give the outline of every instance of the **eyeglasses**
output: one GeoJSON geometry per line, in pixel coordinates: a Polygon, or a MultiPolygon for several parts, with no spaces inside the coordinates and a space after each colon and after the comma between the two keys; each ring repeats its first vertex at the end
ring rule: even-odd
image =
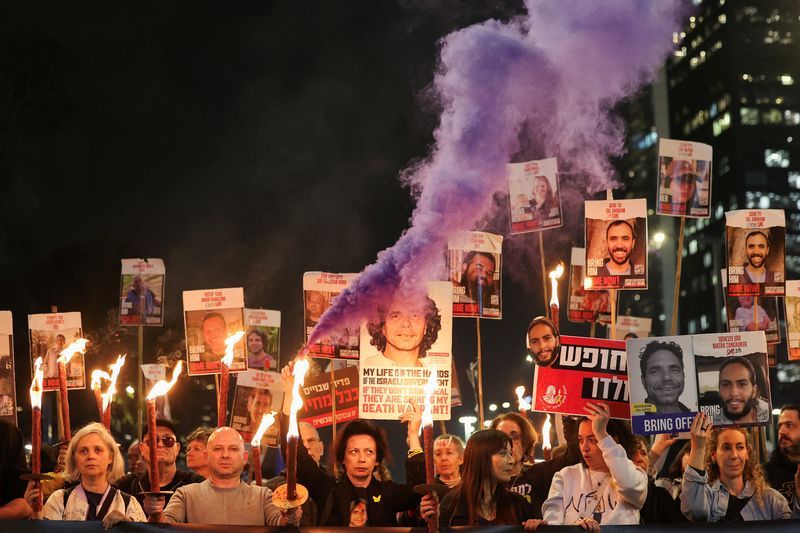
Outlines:
{"type": "MultiPolygon", "coordinates": [[[[176,438],[171,435],[162,435],[164,436],[157,435],[155,440],[157,445],[160,441],[165,448],[170,448],[174,446],[176,442],[176,438]]],[[[144,442],[147,443],[147,441],[144,442]]]]}

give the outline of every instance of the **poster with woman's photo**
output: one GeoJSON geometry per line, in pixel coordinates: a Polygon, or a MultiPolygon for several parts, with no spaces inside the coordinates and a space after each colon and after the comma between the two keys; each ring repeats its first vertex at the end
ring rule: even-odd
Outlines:
{"type": "Polygon", "coordinates": [[[510,234],[520,234],[558,227],[562,225],[560,192],[558,184],[557,158],[551,158],[542,160],[511,164],[507,165],[507,171],[511,227],[510,234]]]}
{"type": "Polygon", "coordinates": [[[726,217],[727,279],[729,296],[783,296],[785,292],[785,236],[786,232],[785,215],[783,210],[769,209],[763,210],[750,209],[727,212],[726,217]]]}
{"type": "Polygon", "coordinates": [[[275,411],[275,421],[262,438],[261,445],[277,446],[280,433],[280,418],[281,408],[283,404],[284,392],[279,373],[256,370],[248,370],[238,374],[230,422],[231,426],[241,434],[245,442],[249,443],[258,429],[264,415],[275,411]]]}
{"type": "Polygon", "coordinates": [[[249,369],[272,371],[280,371],[280,342],[281,312],[276,310],[258,309],[245,309],[246,341],[248,355],[247,364],[249,369]]]}
{"type": "Polygon", "coordinates": [[[572,247],[569,275],[569,297],[568,320],[575,323],[597,322],[606,323],[610,321],[610,295],[608,290],[586,290],[586,286],[589,281],[585,276],[585,248],[572,247]]]}
{"type": "MultiPolygon", "coordinates": [[[[226,355],[226,339],[239,331],[245,331],[243,288],[224,288],[183,291],[183,299],[187,352],[187,369],[189,375],[199,375],[220,373],[221,359],[226,355]]],[[[233,347],[233,361],[229,368],[231,372],[240,372],[247,369],[246,340],[243,336],[233,347]]]]}
{"type": "Polygon", "coordinates": [[[699,408],[712,418],[713,425],[717,427],[740,426],[766,426],[771,420],[771,399],[767,355],[767,342],[763,331],[721,334],[710,334],[696,335],[693,339],[699,398],[699,408]]]}
{"type": "MultiPolygon", "coordinates": [[[[320,318],[332,304],[334,300],[355,278],[357,274],[340,274],[321,272],[306,272],[303,276],[303,287],[305,338],[306,344],[320,318]]],[[[343,325],[335,334],[326,335],[315,343],[308,345],[309,355],[315,357],[350,359],[359,359],[359,331],[360,323],[343,325]]]]}
{"type": "Polygon", "coordinates": [[[585,202],[586,275],[590,282],[584,287],[588,290],[603,289],[647,289],[647,248],[648,244],[647,221],[647,207],[645,199],[632,199],[630,200],[602,200],[585,202]]]}
{"type": "Polygon", "coordinates": [[[13,328],[12,315],[11,311],[0,311],[0,418],[12,424],[17,425],[16,397],[13,344],[13,328]]]}
{"type": "Polygon", "coordinates": [[[710,218],[712,155],[712,146],[698,142],[663,139],[659,140],[659,173],[657,213],[662,215],[710,218]]]}
{"type": "Polygon", "coordinates": [[[727,269],[721,269],[723,292],[726,303],[727,330],[732,333],[744,331],[764,331],[768,344],[777,344],[781,342],[778,313],[778,301],[777,297],[728,296],[726,291],[727,281],[727,269]]]}
{"type": "MultiPolygon", "coordinates": [[[[82,338],[81,312],[68,312],[66,313],[52,313],[28,315],[29,340],[31,360],[31,366],[33,370],[33,363],[37,357],[42,357],[43,387],[45,391],[59,389],[59,373],[57,361],[60,354],[67,346],[78,339],[82,338]]],[[[85,361],[82,353],[75,353],[66,365],[67,389],[86,389],[85,361]]]]}
{"type": "Polygon", "coordinates": [[[800,281],[790,280],[786,282],[786,295],[784,299],[785,309],[786,334],[788,343],[788,360],[793,361],[800,360],[800,281]]]}
{"type": "Polygon", "coordinates": [[[163,322],[163,306],[165,286],[165,265],[162,259],[151,258],[147,259],[122,259],[120,291],[120,325],[127,326],[139,325],[160,326],[163,322]]]}
{"type": "Polygon", "coordinates": [[[502,236],[484,232],[473,231],[471,232],[459,232],[448,242],[448,266],[449,278],[452,284],[453,317],[476,317],[502,319],[502,236]]]}
{"type": "Polygon", "coordinates": [[[449,420],[451,415],[452,327],[452,284],[446,281],[428,282],[428,294],[396,292],[392,298],[373,310],[361,329],[359,418],[387,420],[395,420],[410,408],[409,400],[414,399],[420,406],[424,405],[424,387],[433,374],[436,380],[436,386],[432,398],[433,420],[449,420]]]}

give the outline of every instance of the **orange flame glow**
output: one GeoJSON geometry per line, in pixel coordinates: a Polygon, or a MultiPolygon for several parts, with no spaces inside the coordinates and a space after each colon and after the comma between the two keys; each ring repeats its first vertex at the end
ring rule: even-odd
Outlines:
{"type": "Polygon", "coordinates": [[[57,358],[57,362],[62,363],[66,365],[70,360],[74,354],[79,352],[82,354],[86,352],[86,345],[90,342],[86,339],[80,338],[73,342],[61,351],[59,357],[57,358]]]}
{"type": "Polygon", "coordinates": [[[182,370],[182,361],[178,361],[174,368],[171,381],[159,380],[152,388],[146,398],[149,401],[153,400],[157,397],[165,395],[174,385],[177,381],[177,379],[182,370]]]}
{"type": "Polygon", "coordinates": [[[585,290],[589,290],[591,289],[593,285],[592,280],[590,277],[585,277],[583,283],[584,288],[585,290]]]}
{"type": "Polygon", "coordinates": [[[545,421],[542,428],[542,449],[550,449],[551,447],[550,437],[551,425],[550,414],[547,414],[545,421]]]}
{"type": "Polygon", "coordinates": [[[559,263],[556,269],[550,272],[549,275],[552,285],[550,304],[552,306],[559,306],[557,286],[558,288],[558,280],[562,275],[564,271],[564,267],[563,263],[559,263]]]}
{"type": "Polygon", "coordinates": [[[91,372],[91,389],[93,390],[101,388],[103,378],[104,380],[110,380],[109,374],[102,370],[96,369],[91,372]]]}
{"type": "Polygon", "coordinates": [[[437,384],[435,371],[431,370],[430,376],[423,388],[424,392],[424,407],[422,415],[422,427],[433,425],[433,420],[431,400],[432,396],[435,391],[437,384]]]}
{"type": "Polygon", "coordinates": [[[303,399],[300,393],[300,388],[303,384],[304,379],[309,367],[309,361],[304,357],[295,360],[293,371],[294,380],[292,392],[292,397],[290,419],[287,434],[289,436],[299,437],[299,432],[297,420],[297,413],[303,406],[303,399]]]}
{"type": "Polygon", "coordinates": [[[250,444],[255,447],[259,447],[263,436],[267,430],[274,422],[276,417],[276,413],[274,411],[263,415],[261,422],[250,444]]]}
{"type": "Polygon", "coordinates": [[[225,339],[226,348],[225,353],[220,362],[230,369],[234,356],[234,348],[235,344],[241,340],[245,333],[244,331],[240,330],[225,339]]]}
{"type": "Polygon", "coordinates": [[[34,363],[34,374],[30,389],[31,407],[41,409],[41,402],[43,386],[43,372],[41,368],[42,362],[42,357],[37,357],[34,363]]]}
{"type": "Polygon", "coordinates": [[[518,410],[523,411],[527,411],[531,409],[531,404],[524,399],[525,390],[525,386],[519,385],[521,386],[516,387],[515,392],[517,396],[518,400],[518,410]]]}
{"type": "Polygon", "coordinates": [[[118,356],[117,361],[110,366],[111,374],[109,380],[109,385],[106,391],[106,393],[101,395],[103,400],[103,410],[106,410],[113,400],[113,397],[116,392],[116,383],[122,367],[125,363],[126,355],[118,356]]]}

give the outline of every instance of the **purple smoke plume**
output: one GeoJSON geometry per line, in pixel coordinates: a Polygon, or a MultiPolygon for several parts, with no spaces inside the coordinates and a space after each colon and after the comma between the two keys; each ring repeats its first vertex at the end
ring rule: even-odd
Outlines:
{"type": "Polygon", "coordinates": [[[429,158],[404,172],[404,178],[418,195],[410,226],[394,246],[379,253],[377,261],[365,269],[324,314],[309,339],[310,344],[345,325],[356,324],[370,316],[378,304],[388,302],[396,290],[412,293],[425,291],[426,281],[444,279],[444,249],[449,237],[459,230],[472,229],[491,206],[494,192],[506,189],[506,166],[512,155],[532,143],[543,157],[556,157],[568,166],[575,181],[560,187],[580,189],[583,199],[599,190],[617,186],[609,157],[622,154],[624,130],[608,113],[613,105],[652,79],[673,45],[672,36],[679,26],[683,3],[677,0],[624,0],[597,2],[582,0],[526,0],[527,14],[507,23],[491,20],[452,33],[443,39],[440,62],[432,87],[443,111],[429,158]]]}

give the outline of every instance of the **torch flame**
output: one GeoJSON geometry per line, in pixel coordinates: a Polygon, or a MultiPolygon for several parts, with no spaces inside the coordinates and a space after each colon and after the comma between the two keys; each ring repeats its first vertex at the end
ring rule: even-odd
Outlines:
{"type": "Polygon", "coordinates": [[[79,338],[73,342],[60,352],[57,362],[62,363],[66,365],[70,360],[74,354],[79,352],[82,354],[86,352],[86,346],[89,341],[87,339],[79,338]]]}
{"type": "Polygon", "coordinates": [[[155,399],[155,398],[166,394],[176,382],[182,370],[182,361],[178,361],[174,368],[171,381],[159,380],[152,388],[149,394],[147,395],[146,400],[150,401],[155,399]]]}
{"type": "Polygon", "coordinates": [[[433,420],[431,402],[431,398],[437,386],[436,375],[435,371],[431,370],[430,376],[423,388],[424,394],[424,409],[422,415],[422,426],[433,426],[433,420]]]}
{"type": "Polygon", "coordinates": [[[241,340],[245,333],[244,331],[240,330],[225,339],[226,349],[225,354],[220,362],[230,369],[234,356],[234,345],[241,340]]]}
{"type": "Polygon", "coordinates": [[[551,449],[550,435],[551,425],[550,416],[548,413],[542,428],[542,449],[551,449]]]}
{"type": "Polygon", "coordinates": [[[550,302],[551,306],[555,305],[555,307],[559,305],[558,297],[557,293],[558,281],[557,281],[562,275],[564,271],[563,263],[559,263],[555,270],[551,271],[549,275],[552,285],[552,290],[550,302]]]}
{"type": "Polygon", "coordinates": [[[585,290],[589,290],[591,289],[593,285],[592,280],[590,277],[585,277],[583,281],[583,286],[585,290]]]}
{"type": "Polygon", "coordinates": [[[43,372],[41,368],[42,362],[42,357],[37,357],[34,363],[34,374],[30,389],[31,407],[41,409],[41,402],[43,386],[43,372]]]}
{"type": "Polygon", "coordinates": [[[111,374],[109,378],[109,385],[105,394],[102,394],[103,406],[103,410],[105,411],[111,403],[116,392],[116,383],[122,367],[125,363],[126,355],[118,355],[116,362],[110,366],[111,374]]]}
{"type": "Polygon", "coordinates": [[[531,409],[531,404],[524,399],[525,387],[521,385],[514,389],[518,399],[518,409],[521,411],[526,411],[531,409]]]}
{"type": "Polygon", "coordinates": [[[261,422],[250,444],[255,447],[259,447],[263,436],[268,428],[274,423],[275,419],[275,411],[268,413],[263,415],[261,422]]]}
{"type": "Polygon", "coordinates": [[[109,374],[102,370],[96,369],[91,372],[91,389],[95,390],[96,389],[100,389],[102,384],[102,379],[110,380],[109,374]]]}
{"type": "Polygon", "coordinates": [[[292,397],[290,418],[287,436],[299,437],[299,430],[297,420],[297,413],[303,406],[303,399],[300,393],[300,388],[303,383],[305,375],[309,367],[309,361],[304,357],[295,359],[293,370],[294,382],[292,392],[292,397]]]}

